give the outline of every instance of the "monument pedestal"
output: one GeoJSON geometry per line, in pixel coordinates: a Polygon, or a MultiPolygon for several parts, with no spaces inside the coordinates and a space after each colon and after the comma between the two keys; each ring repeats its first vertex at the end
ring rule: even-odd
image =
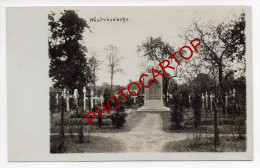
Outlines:
{"type": "Polygon", "coordinates": [[[161,100],[149,100],[144,102],[144,106],[138,109],[137,111],[142,112],[159,112],[166,111],[170,111],[170,109],[164,106],[163,105],[163,101],[161,100]]]}
{"type": "Polygon", "coordinates": [[[152,74],[149,74],[147,78],[146,77],[143,83],[146,85],[150,85],[149,84],[152,79],[152,84],[149,88],[145,88],[144,90],[145,94],[144,99],[144,106],[138,109],[137,111],[144,112],[157,112],[166,111],[170,111],[170,109],[164,106],[163,103],[162,95],[163,91],[162,89],[163,84],[163,80],[161,76],[159,76],[156,78],[156,82],[153,81],[153,77],[152,74]]]}

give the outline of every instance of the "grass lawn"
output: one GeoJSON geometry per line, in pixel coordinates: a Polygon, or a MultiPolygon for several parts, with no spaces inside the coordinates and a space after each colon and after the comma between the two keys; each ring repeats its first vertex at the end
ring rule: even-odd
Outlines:
{"type": "MultiPolygon", "coordinates": [[[[163,150],[165,152],[213,152],[215,151],[214,144],[214,139],[212,136],[211,138],[189,139],[182,140],[180,141],[170,142],[164,145],[163,150]]],[[[245,152],[246,150],[246,140],[241,139],[237,138],[237,137],[233,139],[232,137],[221,137],[219,146],[217,146],[217,152],[245,152]]]]}
{"type": "MultiPolygon", "coordinates": [[[[163,121],[163,125],[162,127],[165,132],[170,133],[195,133],[193,132],[202,133],[213,134],[214,132],[214,121],[213,112],[208,111],[207,115],[205,111],[206,110],[202,111],[201,118],[201,122],[198,128],[199,129],[195,129],[193,123],[194,123],[194,119],[192,107],[188,109],[184,109],[183,115],[184,117],[184,121],[182,122],[182,126],[184,126],[180,129],[177,129],[174,122],[171,121],[171,112],[162,112],[161,115],[163,121]]],[[[245,121],[243,117],[245,116],[237,116],[235,119],[228,115],[223,115],[219,114],[218,119],[218,125],[219,133],[222,134],[242,133],[245,134],[246,132],[246,128],[244,123],[245,121]]]]}
{"type": "MultiPolygon", "coordinates": [[[[101,128],[99,128],[97,124],[97,120],[96,120],[93,122],[94,126],[93,125],[91,133],[114,133],[127,132],[131,130],[141,119],[145,117],[145,113],[139,113],[135,111],[132,111],[126,118],[126,122],[122,128],[117,128],[114,126],[112,126],[111,121],[110,119],[105,119],[103,120],[103,124],[101,128]]],[[[59,117],[56,118],[56,119],[52,117],[51,122],[51,133],[59,133],[60,129],[59,122],[59,117]]],[[[89,129],[90,125],[86,119],[83,119],[85,125],[87,125],[84,128],[84,132],[88,132],[87,129],[89,129]]],[[[69,133],[69,128],[68,123],[65,123],[65,133],[69,133]]],[[[70,128],[72,131],[73,132],[77,132],[77,126],[73,125],[75,126],[70,126],[70,128]]]]}
{"type": "MultiPolygon", "coordinates": [[[[122,144],[118,141],[111,138],[107,138],[96,136],[91,136],[90,141],[89,143],[86,142],[82,143],[78,143],[78,137],[76,136],[73,137],[67,136],[65,138],[66,149],[64,153],[110,153],[121,152],[125,151],[125,148],[123,144],[122,144]]],[[[56,135],[55,135],[50,137],[51,141],[51,144],[60,136],[56,135]]]]}

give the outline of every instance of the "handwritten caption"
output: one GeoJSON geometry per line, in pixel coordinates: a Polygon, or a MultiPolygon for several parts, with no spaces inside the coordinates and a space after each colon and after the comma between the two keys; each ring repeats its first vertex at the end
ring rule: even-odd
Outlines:
{"type": "Polygon", "coordinates": [[[109,17],[92,17],[94,18],[89,18],[89,21],[92,22],[123,22],[121,23],[129,22],[130,20],[129,18],[125,17],[111,17],[113,18],[109,17]]]}

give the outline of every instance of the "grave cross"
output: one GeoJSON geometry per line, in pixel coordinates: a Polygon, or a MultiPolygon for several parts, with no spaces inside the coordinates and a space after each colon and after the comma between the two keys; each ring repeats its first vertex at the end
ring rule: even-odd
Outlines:
{"type": "Polygon", "coordinates": [[[85,112],[86,108],[86,98],[87,100],[86,93],[86,87],[83,87],[83,108],[85,112]]]}
{"type": "Polygon", "coordinates": [[[206,101],[206,109],[208,106],[208,98],[207,91],[205,95],[206,101]]]}
{"type": "Polygon", "coordinates": [[[205,99],[204,101],[205,98],[203,92],[202,94],[202,108],[204,108],[204,107],[205,99]]]}
{"type": "Polygon", "coordinates": [[[134,103],[135,105],[136,101],[137,96],[132,96],[134,99],[134,103]]]}
{"type": "Polygon", "coordinates": [[[74,89],[74,96],[76,107],[78,104],[77,105],[78,102],[78,89],[74,89]]]}
{"type": "Polygon", "coordinates": [[[67,90],[66,103],[66,111],[70,111],[69,98],[70,98],[69,95],[69,90],[67,90]]]}

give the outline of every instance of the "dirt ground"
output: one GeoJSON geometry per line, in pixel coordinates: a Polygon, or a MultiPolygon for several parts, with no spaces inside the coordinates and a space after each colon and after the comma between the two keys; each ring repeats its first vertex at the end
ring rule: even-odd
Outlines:
{"type": "Polygon", "coordinates": [[[121,133],[93,133],[92,136],[98,136],[107,137],[115,139],[126,145],[125,146],[126,152],[162,152],[163,150],[163,145],[168,142],[175,141],[183,140],[187,138],[189,134],[173,133],[167,133],[163,132],[162,127],[162,119],[160,114],[158,113],[146,113],[145,117],[129,132],[121,133]]]}
{"type": "MultiPolygon", "coordinates": [[[[109,146],[109,148],[118,145],[116,144],[108,144],[111,143],[118,143],[121,147],[118,152],[165,152],[165,145],[170,143],[172,145],[179,148],[178,143],[182,140],[187,140],[192,139],[195,134],[189,133],[167,133],[163,131],[162,126],[163,126],[162,121],[162,115],[159,113],[153,113],[145,112],[141,115],[142,119],[128,132],[108,133],[91,133],[92,139],[98,137],[112,140],[109,142],[104,141],[100,146],[94,146],[101,152],[105,153],[109,151],[107,147],[109,146]]],[[[207,134],[207,138],[215,136],[213,134],[207,134]]],[[[179,151],[179,149],[171,149],[171,151],[179,151]]],[[[200,134],[201,137],[205,137],[205,134],[200,134]]],[[[51,135],[57,135],[60,133],[54,133],[51,135]]],[[[83,134],[86,136],[89,134],[85,133],[83,134]]],[[[219,136],[221,137],[224,136],[223,134],[219,136]]],[[[65,135],[69,135],[68,133],[65,135]]],[[[231,136],[233,135],[228,135],[231,136]]]]}

